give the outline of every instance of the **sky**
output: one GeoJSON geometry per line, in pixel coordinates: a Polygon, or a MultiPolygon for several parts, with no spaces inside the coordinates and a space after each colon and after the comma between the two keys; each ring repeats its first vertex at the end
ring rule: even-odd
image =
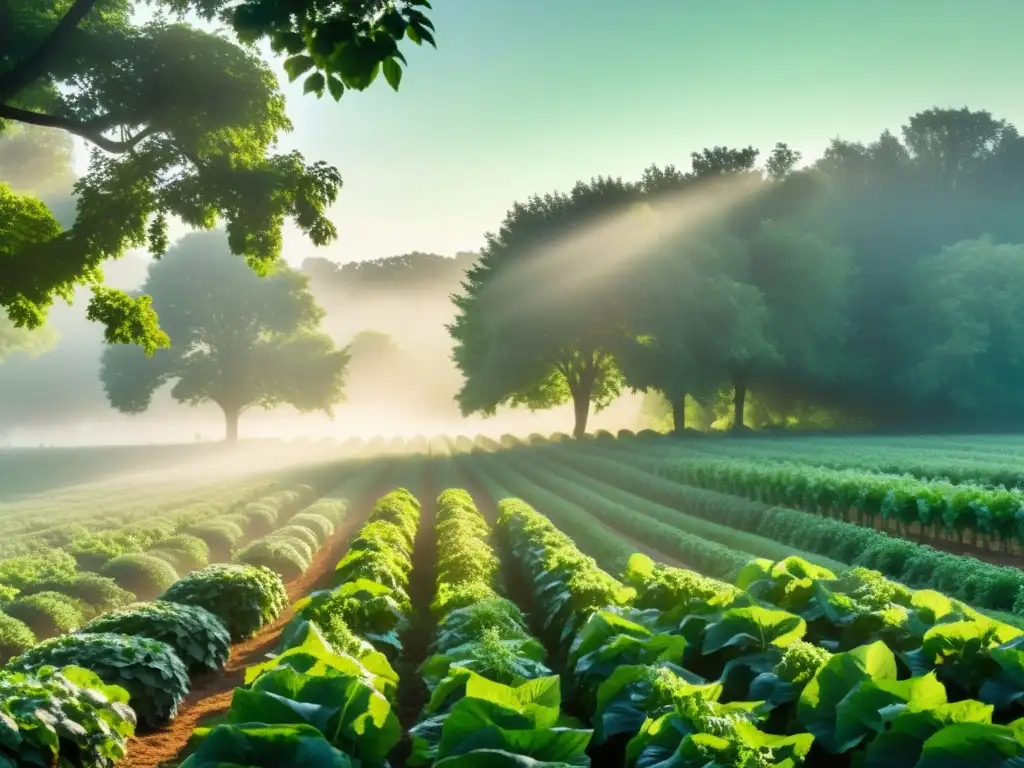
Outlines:
{"type": "Polygon", "coordinates": [[[346,94],[340,103],[301,94],[301,80],[290,85],[276,62],[295,129],[281,145],[338,167],[345,185],[331,215],[341,235],[332,245],[317,249],[294,230],[286,232],[285,258],[294,265],[313,255],[343,262],[421,251],[445,254],[478,249],[514,201],[539,193],[569,189],[576,180],[603,174],[635,179],[651,162],[689,168],[689,153],[713,145],[756,146],[764,153],[781,140],[813,160],[834,136],[869,142],[886,128],[897,132],[911,114],[934,106],[984,108],[1024,129],[1024,94],[1019,79],[1024,63],[1018,32],[1024,27],[1024,1],[1008,0],[630,0],[433,0],[438,50],[403,43],[409,66],[397,94],[380,78],[367,92],[346,94]]]}
{"type": "Polygon", "coordinates": [[[366,92],[347,94],[340,103],[301,95],[301,81],[285,87],[295,130],[286,144],[339,167],[346,183],[332,216],[341,233],[337,243],[319,250],[291,232],[285,248],[290,262],[317,255],[344,262],[420,250],[447,254],[481,247],[484,233],[496,230],[512,202],[533,194],[571,187],[575,181],[600,174],[636,178],[651,162],[689,167],[689,153],[712,145],[754,146],[765,152],[782,140],[811,158],[818,156],[832,136],[869,141],[886,128],[897,131],[912,113],[935,106],[983,108],[1024,128],[1024,94],[1019,81],[1024,62],[1018,31],[1024,27],[1024,2],[1014,0],[720,0],[434,0],[438,50],[407,45],[410,65],[397,94],[381,80],[366,92]]]}

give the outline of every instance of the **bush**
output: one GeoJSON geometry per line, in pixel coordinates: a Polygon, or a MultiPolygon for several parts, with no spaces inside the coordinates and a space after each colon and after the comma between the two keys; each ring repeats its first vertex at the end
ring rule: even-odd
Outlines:
{"type": "Polygon", "coordinates": [[[134,734],[136,722],[127,691],[120,687],[106,685],[95,673],[82,668],[69,666],[62,669],[47,668],[34,674],[0,672],[0,715],[4,716],[4,739],[0,741],[0,764],[11,766],[61,766],[65,768],[112,768],[126,757],[127,739],[134,734]]]}
{"type": "Polygon", "coordinates": [[[0,664],[4,664],[11,658],[25,652],[38,642],[33,632],[25,623],[4,613],[0,613],[0,664]]]}
{"type": "Polygon", "coordinates": [[[299,515],[317,515],[325,518],[330,521],[335,527],[343,520],[347,513],[348,509],[348,502],[341,499],[320,499],[302,511],[299,515]]]}
{"type": "Polygon", "coordinates": [[[25,623],[40,640],[69,632],[81,626],[85,621],[83,612],[75,599],[56,592],[40,592],[32,595],[17,598],[5,607],[6,614],[25,623]]]}
{"type": "Polygon", "coordinates": [[[131,606],[126,609],[106,614],[90,622],[79,631],[87,634],[110,633],[143,637],[167,643],[185,664],[191,674],[203,671],[217,671],[227,662],[230,646],[230,637],[226,628],[218,618],[202,607],[168,602],[159,601],[131,606]]]}
{"type": "Polygon", "coordinates": [[[182,559],[180,561],[185,572],[190,572],[206,566],[210,563],[210,547],[204,540],[196,536],[184,534],[179,534],[158,541],[152,546],[151,550],[167,551],[180,553],[182,559]]]}
{"type": "Polygon", "coordinates": [[[233,642],[244,640],[275,619],[287,605],[288,599],[281,577],[269,569],[243,564],[222,564],[207,567],[183,577],[163,594],[161,600],[205,608],[217,617],[226,626],[233,642]]]}
{"type": "Polygon", "coordinates": [[[71,555],[61,550],[52,550],[43,554],[36,554],[0,560],[0,584],[24,591],[26,587],[40,582],[73,577],[76,570],[76,561],[71,555]]]}
{"type": "Polygon", "coordinates": [[[255,502],[246,507],[242,513],[248,522],[245,528],[247,534],[251,537],[262,537],[274,530],[277,525],[278,517],[278,510],[268,506],[255,502]]]}
{"type": "Polygon", "coordinates": [[[105,612],[129,605],[138,599],[135,594],[118,586],[114,579],[89,572],[75,573],[71,578],[40,582],[21,594],[36,594],[40,592],[53,592],[63,594],[82,603],[84,618],[88,619],[105,612]]]}
{"type": "Polygon", "coordinates": [[[120,587],[132,591],[142,600],[154,599],[170,586],[179,578],[174,568],[165,561],[151,555],[143,554],[128,554],[113,559],[102,568],[101,574],[114,579],[120,587]]]}
{"type": "Polygon", "coordinates": [[[252,543],[237,553],[235,557],[235,562],[268,568],[281,576],[286,582],[294,580],[303,574],[309,565],[309,561],[300,550],[296,543],[285,539],[265,538],[252,543]]]}
{"type": "Polygon", "coordinates": [[[310,553],[310,558],[320,549],[320,542],[315,532],[314,532],[307,527],[293,523],[283,527],[270,534],[270,538],[281,538],[291,540],[298,540],[307,548],[310,553]]]}
{"type": "Polygon", "coordinates": [[[291,519],[290,525],[295,526],[301,526],[313,532],[321,546],[330,538],[334,531],[334,525],[331,520],[320,514],[306,511],[298,514],[291,519]]]}
{"type": "Polygon", "coordinates": [[[200,523],[190,528],[188,532],[206,543],[209,549],[211,562],[224,562],[230,560],[238,544],[244,539],[245,535],[243,528],[231,521],[221,518],[200,523]]]}
{"type": "Polygon", "coordinates": [[[7,668],[13,671],[28,671],[47,666],[65,667],[70,664],[94,671],[106,684],[121,686],[129,693],[131,707],[137,714],[140,724],[152,728],[165,724],[174,717],[181,702],[188,691],[188,671],[171,647],[165,643],[141,637],[113,634],[71,634],[47,640],[10,661],[7,668]]]}

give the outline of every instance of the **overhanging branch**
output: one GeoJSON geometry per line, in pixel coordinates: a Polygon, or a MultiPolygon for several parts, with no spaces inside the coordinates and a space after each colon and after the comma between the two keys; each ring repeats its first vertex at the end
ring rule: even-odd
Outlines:
{"type": "MultiPolygon", "coordinates": [[[[126,140],[118,141],[106,137],[95,127],[98,123],[83,123],[63,118],[4,105],[0,105],[0,118],[37,126],[60,129],[81,137],[105,151],[115,154],[122,154],[132,149],[146,138],[158,132],[159,129],[154,126],[146,127],[126,140]]],[[[110,121],[102,121],[104,125],[110,121]]]]}
{"type": "Polygon", "coordinates": [[[49,61],[71,37],[84,17],[93,9],[96,0],[75,0],[72,6],[56,26],[35,51],[18,64],[10,71],[0,76],[0,105],[14,97],[32,83],[47,74],[49,61]]]}

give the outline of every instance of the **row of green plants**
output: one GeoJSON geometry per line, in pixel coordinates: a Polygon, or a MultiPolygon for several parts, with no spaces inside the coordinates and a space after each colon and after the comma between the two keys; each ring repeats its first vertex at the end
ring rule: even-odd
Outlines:
{"type": "Polygon", "coordinates": [[[92,488],[49,494],[43,497],[0,505],[0,519],[7,535],[0,545],[0,560],[69,546],[74,540],[107,531],[129,527],[153,519],[179,515],[185,524],[223,513],[260,498],[273,491],[280,483],[265,477],[256,477],[230,483],[181,479],[174,482],[149,478],[105,484],[92,488]]]}
{"type": "MultiPolygon", "coordinates": [[[[16,585],[0,595],[0,663],[42,641],[88,625],[98,617],[136,602],[155,600],[179,580],[179,573],[186,574],[202,568],[210,562],[213,553],[230,552],[230,542],[240,541],[246,536],[274,529],[286,521],[280,540],[317,543],[331,533],[345,513],[345,501],[323,500],[307,507],[299,516],[294,513],[315,494],[310,486],[299,486],[293,489],[273,492],[233,513],[202,522],[190,533],[177,533],[156,541],[148,553],[130,553],[111,556],[96,573],[78,569],[79,564],[68,553],[59,551],[42,558],[21,558],[23,569],[10,568],[8,574],[16,585]]],[[[270,566],[289,580],[297,574],[268,559],[239,557],[237,561],[270,566]]]]}
{"type": "Polygon", "coordinates": [[[387,755],[400,739],[401,727],[394,710],[398,679],[392,664],[401,648],[397,638],[412,612],[407,592],[413,546],[421,508],[416,498],[402,487],[379,499],[335,571],[335,587],[310,594],[294,605],[295,615],[282,631],[280,644],[274,657],[246,668],[244,685],[235,689],[228,712],[196,730],[183,768],[214,768],[227,765],[267,766],[277,768],[312,765],[339,768],[385,766],[387,755]]]}
{"type": "Polygon", "coordinates": [[[976,450],[965,450],[919,438],[873,440],[868,438],[790,438],[781,439],[705,440],[673,440],[669,438],[656,438],[651,445],[658,447],[665,456],[704,454],[734,458],[801,463],[835,469],[855,469],[876,473],[895,475],[909,475],[924,480],[945,480],[958,484],[972,484],[996,487],[1020,488],[1024,485],[1024,472],[1019,461],[998,446],[986,448],[982,442],[976,450]]]}
{"type": "MultiPolygon", "coordinates": [[[[231,644],[244,641],[278,618],[288,602],[282,577],[270,568],[242,563],[217,564],[197,570],[176,581],[155,602],[135,604],[100,615],[71,633],[35,645],[9,661],[0,676],[0,688],[9,687],[11,692],[0,708],[12,722],[8,743],[17,748],[15,764],[58,765],[69,768],[116,765],[125,755],[127,741],[137,728],[148,730],[162,726],[174,718],[194,675],[219,671],[227,661],[231,644]],[[68,720],[52,720],[46,716],[51,711],[66,711],[68,720]]],[[[343,500],[323,499],[287,519],[290,528],[302,527],[307,537],[326,541],[348,508],[343,500]]],[[[291,498],[278,494],[249,509],[252,518],[271,526],[291,498]]],[[[290,635],[294,644],[298,628],[292,625],[290,635]]],[[[366,482],[362,476],[346,486],[366,482]]],[[[0,729],[8,723],[0,716],[0,729]]]]}
{"type": "Polygon", "coordinates": [[[546,649],[529,631],[524,616],[516,605],[502,596],[499,560],[490,542],[491,530],[467,491],[449,488],[438,497],[436,595],[430,609],[437,623],[436,637],[420,673],[430,696],[411,732],[412,748],[407,766],[464,766],[468,768],[511,765],[590,765],[585,752],[593,732],[561,711],[561,680],[545,665],[546,649]]]}
{"type": "Polygon", "coordinates": [[[288,600],[281,578],[266,568],[223,563],[197,571],[181,579],[157,601],[133,606],[106,614],[73,633],[45,641],[9,661],[0,672],[0,765],[59,766],[63,768],[113,768],[125,757],[129,738],[138,730],[154,730],[172,720],[188,691],[191,676],[221,669],[228,658],[231,643],[249,636],[278,617],[288,600]]]}
{"type": "MultiPolygon", "coordinates": [[[[913,588],[932,587],[978,608],[1008,612],[1024,618],[1024,576],[1019,569],[990,564],[969,556],[956,555],[863,526],[798,510],[776,507],[688,485],[659,475],[642,457],[638,459],[632,451],[608,451],[593,444],[586,446],[561,446],[543,451],[557,462],[594,474],[635,494],[713,521],[723,526],[756,534],[792,548],[816,554],[808,558],[837,570],[818,558],[825,557],[839,563],[870,568],[913,588]]],[[[703,561],[682,558],[689,566],[711,573],[703,561]]],[[[728,574],[714,573],[721,578],[732,578],[728,574]]]]}
{"type": "Polygon", "coordinates": [[[631,768],[652,767],[856,765],[862,768],[1012,765],[1024,758],[1024,729],[1018,718],[1024,679],[1019,677],[1021,632],[932,591],[912,592],[867,569],[854,569],[840,576],[794,557],[777,563],[753,560],[732,585],[685,570],[658,565],[638,554],[627,565],[624,584],[608,574],[544,517],[518,499],[501,501],[500,528],[508,538],[512,554],[532,582],[535,600],[549,613],[577,696],[594,723],[594,741],[631,768]]]}
{"type": "MultiPolygon", "coordinates": [[[[596,472],[581,472],[563,463],[546,460],[550,453],[537,454],[537,447],[521,451],[512,451],[502,455],[503,462],[526,478],[590,512],[594,517],[650,546],[664,550],[666,541],[671,542],[671,552],[665,552],[692,567],[720,578],[730,579],[753,557],[780,559],[794,553],[793,548],[767,538],[722,524],[714,517],[707,518],[657,503],[605,482],[609,478],[596,472]]],[[[842,563],[814,554],[798,552],[803,556],[827,567],[842,568],[842,563]]]]}
{"type": "Polygon", "coordinates": [[[902,530],[909,526],[919,526],[921,533],[932,537],[951,536],[963,543],[968,533],[974,542],[984,544],[991,540],[1007,547],[1024,542],[1024,491],[1019,489],[995,488],[937,480],[925,481],[911,476],[874,473],[850,469],[834,469],[803,464],[700,456],[653,456],[648,460],[660,475],[689,484],[755,499],[766,503],[792,507],[845,520],[851,517],[861,524],[892,523],[902,530]]]}

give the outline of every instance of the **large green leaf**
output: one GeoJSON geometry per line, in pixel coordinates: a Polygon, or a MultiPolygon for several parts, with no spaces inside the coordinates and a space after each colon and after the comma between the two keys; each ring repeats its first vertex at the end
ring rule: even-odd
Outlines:
{"type": "Polygon", "coordinates": [[[330,745],[320,732],[308,725],[267,725],[260,723],[217,725],[201,743],[197,751],[181,764],[180,768],[307,768],[353,768],[353,763],[348,757],[330,745]]]}
{"type": "Polygon", "coordinates": [[[892,652],[881,641],[849,651],[833,655],[805,687],[798,701],[797,714],[799,720],[824,746],[835,749],[836,743],[836,711],[840,703],[848,694],[865,681],[877,682],[895,681],[897,677],[896,661],[892,652]]]}
{"type": "Polygon", "coordinates": [[[885,731],[888,721],[901,711],[924,711],[946,704],[946,691],[933,673],[922,677],[900,681],[894,680],[864,681],[851,691],[838,705],[836,711],[836,729],[831,741],[825,745],[836,753],[842,753],[858,745],[872,734],[879,734],[885,731]]]}
{"type": "Polygon", "coordinates": [[[933,735],[945,727],[957,723],[991,723],[992,707],[973,700],[966,700],[960,702],[944,704],[920,711],[901,710],[892,721],[889,728],[874,738],[869,744],[864,756],[863,768],[900,768],[916,765],[925,742],[933,735]]]}
{"type": "Polygon", "coordinates": [[[951,725],[937,732],[924,743],[920,759],[914,768],[1024,768],[1024,747],[1014,729],[1004,726],[970,722],[951,725]]]}
{"type": "Polygon", "coordinates": [[[762,651],[773,646],[782,648],[803,638],[807,630],[806,622],[800,617],[785,611],[769,609],[759,606],[728,609],[721,619],[706,628],[702,650],[706,655],[728,647],[732,647],[762,651]]]}

